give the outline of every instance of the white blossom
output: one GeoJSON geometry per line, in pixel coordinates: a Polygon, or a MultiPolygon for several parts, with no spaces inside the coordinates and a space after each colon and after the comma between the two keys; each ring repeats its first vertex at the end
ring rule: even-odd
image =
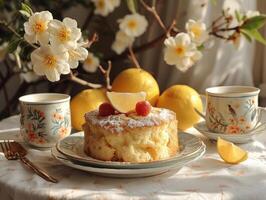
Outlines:
{"type": "Polygon", "coordinates": [[[24,38],[30,43],[35,43],[39,42],[42,45],[48,44],[49,40],[49,32],[47,31],[48,27],[48,24],[53,18],[52,14],[48,11],[43,11],[41,12],[37,12],[30,16],[28,22],[25,22],[24,25],[25,33],[24,38]]]}
{"type": "Polygon", "coordinates": [[[68,49],[68,53],[69,57],[68,61],[71,69],[77,68],[79,64],[79,61],[83,61],[87,58],[88,54],[88,53],[87,49],[81,46],[81,44],[77,44],[76,47],[75,47],[68,49]]]}
{"type": "Polygon", "coordinates": [[[95,14],[98,14],[102,16],[106,16],[110,13],[113,12],[114,9],[120,5],[120,0],[92,0],[93,4],[94,2],[95,8],[95,14]]]}
{"type": "Polygon", "coordinates": [[[254,16],[259,16],[260,14],[260,12],[258,11],[248,10],[246,13],[246,17],[249,18],[256,17],[254,16]]]}
{"type": "Polygon", "coordinates": [[[117,54],[120,54],[127,48],[131,45],[132,45],[134,41],[134,37],[131,37],[126,34],[122,31],[121,30],[117,32],[115,37],[115,41],[113,43],[111,47],[113,51],[114,50],[117,54]]]}
{"type": "Polygon", "coordinates": [[[69,56],[67,52],[59,51],[58,51],[50,45],[43,45],[31,53],[31,59],[33,66],[33,71],[38,75],[45,75],[49,81],[53,81],[52,82],[60,80],[60,75],[62,74],[66,74],[70,73],[70,67],[68,61],[69,56]]]}
{"type": "Polygon", "coordinates": [[[77,21],[68,17],[63,19],[63,22],[62,22],[58,20],[52,20],[49,24],[50,41],[52,46],[55,48],[62,50],[66,50],[75,47],[77,42],[81,37],[81,31],[78,27],[77,29],[77,21]]]}
{"type": "Polygon", "coordinates": [[[195,43],[192,42],[190,36],[186,33],[180,33],[173,37],[168,37],[164,42],[165,46],[166,46],[164,54],[164,59],[166,63],[170,65],[174,65],[181,71],[185,71],[193,65],[195,64],[195,62],[199,60],[202,56],[201,52],[197,50],[195,43]]]}
{"type": "Polygon", "coordinates": [[[148,24],[148,23],[145,17],[137,13],[133,13],[135,14],[130,14],[125,16],[124,18],[119,20],[119,26],[120,30],[124,32],[126,34],[131,37],[137,37],[141,35],[146,31],[148,24]]]}
{"type": "Polygon", "coordinates": [[[224,13],[226,16],[230,16],[234,17],[235,16],[235,12],[238,11],[242,10],[241,9],[241,4],[240,0],[225,0],[223,4],[223,9],[224,13]]]}
{"type": "Polygon", "coordinates": [[[208,36],[208,33],[206,29],[206,24],[202,22],[198,21],[197,21],[190,19],[186,24],[186,29],[192,40],[194,42],[199,45],[200,45],[207,40],[208,36]]]}
{"type": "Polygon", "coordinates": [[[93,54],[89,52],[87,57],[83,64],[83,69],[87,72],[88,72],[92,73],[96,71],[100,63],[99,59],[93,54]]]}

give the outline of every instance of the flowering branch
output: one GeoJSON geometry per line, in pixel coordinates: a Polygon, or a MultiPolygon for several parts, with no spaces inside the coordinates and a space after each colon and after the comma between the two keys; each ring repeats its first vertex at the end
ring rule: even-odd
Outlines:
{"type": "Polygon", "coordinates": [[[101,84],[97,84],[91,83],[79,78],[76,76],[71,72],[70,71],[70,76],[69,80],[75,82],[84,86],[87,86],[95,89],[100,88],[103,86],[101,84]]]}
{"type": "Polygon", "coordinates": [[[150,6],[147,4],[142,0],[140,0],[141,3],[145,9],[149,12],[154,15],[155,18],[163,30],[167,33],[167,29],[165,25],[162,21],[157,11],[156,12],[155,3],[156,5],[155,1],[154,1],[152,6],[150,6]]]}
{"type": "Polygon", "coordinates": [[[112,64],[111,61],[108,61],[108,67],[106,71],[100,64],[99,67],[100,71],[104,74],[106,82],[106,89],[109,91],[111,91],[112,87],[110,83],[110,73],[112,68],[112,64]]]}
{"type": "Polygon", "coordinates": [[[129,51],[130,54],[128,56],[132,62],[135,66],[135,67],[140,68],[141,68],[139,63],[133,51],[132,46],[130,46],[128,47],[129,51]]]}
{"type": "Polygon", "coordinates": [[[91,38],[90,40],[89,38],[88,44],[85,46],[88,48],[90,48],[92,44],[98,41],[99,39],[98,34],[96,33],[94,33],[92,37],[91,38]]]}
{"type": "Polygon", "coordinates": [[[14,34],[17,38],[26,42],[26,43],[34,48],[36,48],[38,47],[28,42],[16,31],[9,25],[6,21],[0,20],[0,25],[4,26],[4,27],[14,34]]]}

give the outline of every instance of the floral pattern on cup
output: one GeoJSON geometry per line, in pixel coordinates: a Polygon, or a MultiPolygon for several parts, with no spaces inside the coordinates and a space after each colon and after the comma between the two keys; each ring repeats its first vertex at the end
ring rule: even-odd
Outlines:
{"type": "Polygon", "coordinates": [[[252,126],[251,124],[257,119],[258,115],[257,111],[257,107],[255,99],[257,97],[251,97],[247,100],[245,101],[243,105],[241,105],[239,101],[234,101],[236,102],[231,101],[231,103],[227,104],[226,108],[223,113],[219,112],[213,104],[213,100],[210,100],[212,97],[209,99],[207,107],[208,115],[207,121],[209,121],[209,128],[215,131],[216,132],[224,132],[230,134],[242,134],[250,130],[252,126]]]}
{"type": "Polygon", "coordinates": [[[59,134],[61,139],[68,135],[70,127],[69,124],[70,126],[69,112],[67,115],[63,115],[62,110],[63,109],[56,109],[56,110],[53,114],[52,118],[52,122],[53,126],[52,126],[51,130],[53,134],[59,134]]]}
{"type": "Polygon", "coordinates": [[[30,107],[28,107],[26,118],[28,122],[29,121],[31,122],[27,124],[26,134],[29,141],[36,143],[42,144],[46,142],[47,142],[45,138],[46,134],[44,129],[45,125],[44,119],[45,121],[45,115],[42,111],[37,109],[33,109],[30,107]]]}

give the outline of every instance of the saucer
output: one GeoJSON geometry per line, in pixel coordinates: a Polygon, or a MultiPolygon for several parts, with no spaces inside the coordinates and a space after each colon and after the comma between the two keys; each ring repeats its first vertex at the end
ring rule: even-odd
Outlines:
{"type": "Polygon", "coordinates": [[[208,138],[213,140],[217,140],[218,138],[219,137],[228,141],[235,143],[247,143],[253,141],[256,136],[264,132],[265,131],[265,126],[261,126],[261,128],[256,128],[256,130],[251,131],[247,133],[241,134],[232,134],[218,133],[212,132],[207,128],[205,120],[194,125],[194,128],[208,138]]]}

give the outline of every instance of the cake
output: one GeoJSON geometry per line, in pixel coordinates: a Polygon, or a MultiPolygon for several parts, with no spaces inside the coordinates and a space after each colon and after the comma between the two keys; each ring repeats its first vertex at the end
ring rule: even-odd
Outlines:
{"type": "Polygon", "coordinates": [[[140,116],[134,112],[130,114],[117,114],[106,116],[100,116],[98,109],[85,114],[85,124],[83,125],[84,133],[84,150],[86,154],[96,159],[107,161],[115,161],[139,163],[166,159],[175,155],[179,151],[178,140],[177,122],[175,113],[167,109],[153,107],[147,116],[140,116]]]}

